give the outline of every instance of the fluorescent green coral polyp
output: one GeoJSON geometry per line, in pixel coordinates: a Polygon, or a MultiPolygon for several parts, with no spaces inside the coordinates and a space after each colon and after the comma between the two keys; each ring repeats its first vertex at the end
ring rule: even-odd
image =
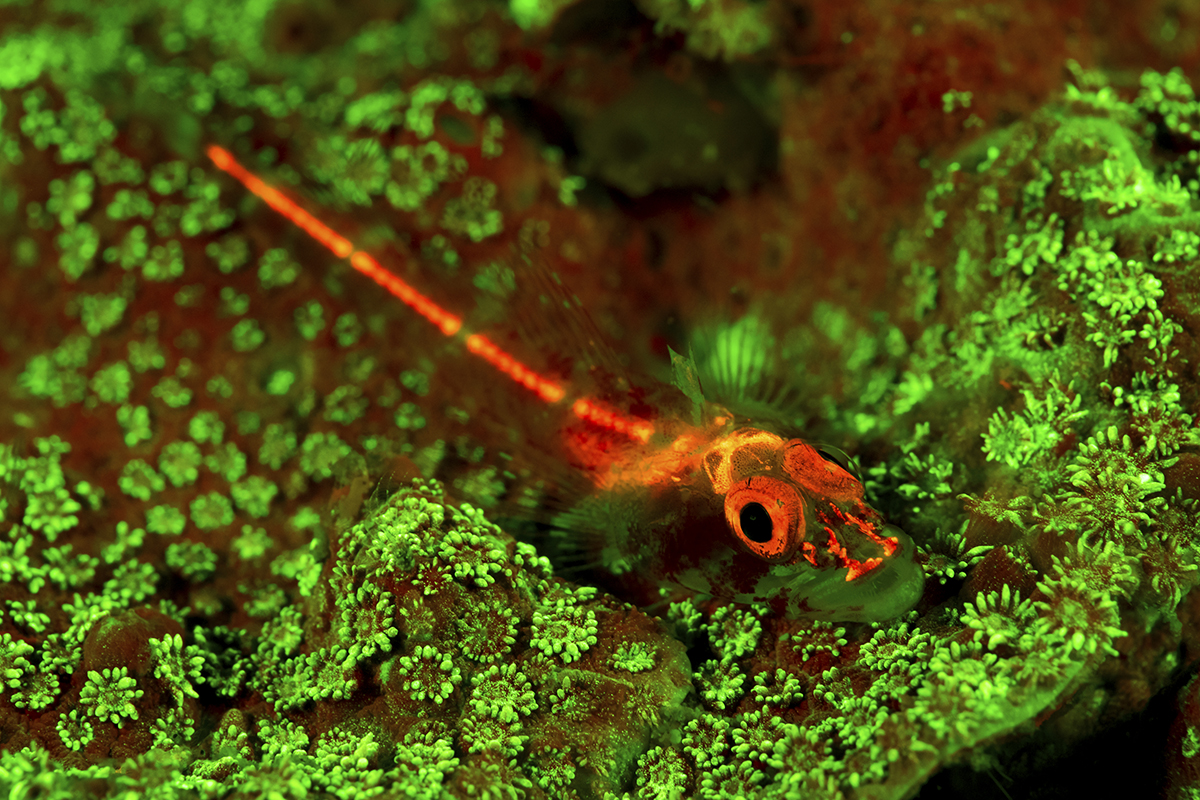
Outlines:
{"type": "Polygon", "coordinates": [[[461,670],[455,666],[449,653],[443,653],[430,644],[417,647],[411,656],[401,656],[396,659],[394,670],[403,678],[400,684],[413,700],[426,700],[439,704],[445,702],[463,680],[461,670]]]}
{"type": "Polygon", "coordinates": [[[530,644],[547,655],[556,655],[568,664],[578,660],[597,640],[598,627],[595,614],[592,610],[559,602],[552,606],[533,612],[530,644]]]}
{"type": "Polygon", "coordinates": [[[144,690],[137,688],[138,684],[137,680],[129,675],[128,667],[120,667],[88,671],[87,681],[80,693],[80,702],[87,710],[89,714],[103,721],[109,721],[118,726],[123,726],[126,719],[138,720],[139,716],[138,711],[134,703],[144,695],[144,690]]]}

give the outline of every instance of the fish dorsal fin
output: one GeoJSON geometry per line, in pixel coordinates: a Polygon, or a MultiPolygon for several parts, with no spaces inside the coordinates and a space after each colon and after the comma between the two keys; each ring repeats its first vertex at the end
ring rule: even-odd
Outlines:
{"type": "Polygon", "coordinates": [[[736,413],[752,418],[767,418],[791,425],[798,414],[799,393],[788,377],[781,357],[777,339],[764,319],[753,312],[734,322],[699,329],[693,339],[693,365],[705,400],[728,408],[736,413]]]}
{"type": "Polygon", "coordinates": [[[516,289],[510,300],[503,326],[510,331],[526,355],[562,379],[582,384],[605,378],[619,382],[628,380],[625,367],[580,300],[561,279],[546,255],[538,249],[524,248],[511,256],[508,263],[514,274],[516,289]]]}
{"type": "MultiPolygon", "coordinates": [[[[571,411],[572,398],[585,397],[625,413],[634,402],[629,374],[580,300],[554,270],[553,255],[526,246],[488,267],[495,273],[504,271],[508,290],[503,297],[481,295],[479,309],[467,323],[467,327],[482,334],[535,373],[559,385],[567,393],[562,401],[544,403],[527,390],[509,385],[487,394],[486,400],[478,404],[473,424],[482,427],[486,441],[500,442],[514,469],[518,465],[536,475],[544,486],[545,510],[555,514],[570,506],[570,501],[595,490],[590,478],[571,457],[569,428],[584,425],[571,411]]],[[[545,521],[547,513],[529,514],[513,508],[510,515],[545,521]]]]}
{"type": "MultiPolygon", "coordinates": [[[[623,364],[579,298],[560,277],[548,255],[536,249],[524,248],[511,254],[501,266],[511,271],[513,290],[505,299],[500,321],[486,333],[519,356],[530,368],[576,392],[617,407],[627,400],[630,379],[623,364]]],[[[562,403],[554,408],[508,404],[498,396],[489,411],[508,407],[525,422],[524,435],[509,439],[505,448],[524,471],[537,477],[536,503],[505,502],[494,512],[518,537],[531,542],[554,562],[556,573],[573,576],[601,565],[591,554],[601,551],[613,524],[621,524],[620,509],[597,499],[591,478],[570,461],[567,447],[557,439],[564,425],[579,425],[562,403]]],[[[512,433],[515,426],[489,415],[491,423],[498,433],[512,433]]],[[[532,398],[519,398],[533,404],[532,398]]]]}

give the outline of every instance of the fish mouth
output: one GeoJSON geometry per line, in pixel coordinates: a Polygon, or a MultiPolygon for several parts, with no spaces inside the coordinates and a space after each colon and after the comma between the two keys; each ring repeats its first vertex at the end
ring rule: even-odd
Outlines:
{"type": "Polygon", "coordinates": [[[818,514],[819,525],[812,526],[812,535],[809,541],[803,542],[797,555],[819,570],[845,570],[845,581],[852,582],[864,579],[884,567],[885,563],[899,555],[906,536],[894,526],[879,526],[852,514],[837,513],[835,518],[825,514],[818,514]]]}
{"type": "Polygon", "coordinates": [[[915,548],[908,536],[893,526],[885,526],[880,538],[896,540],[888,555],[883,555],[884,546],[868,539],[870,546],[855,547],[855,553],[846,555],[847,563],[842,564],[831,554],[815,569],[803,563],[789,566],[777,565],[759,581],[757,590],[760,595],[782,598],[788,617],[799,619],[818,619],[842,622],[864,622],[888,620],[907,612],[921,599],[924,587],[924,572],[914,560],[915,548]],[[863,570],[863,564],[870,564],[870,568],[863,570]]]}

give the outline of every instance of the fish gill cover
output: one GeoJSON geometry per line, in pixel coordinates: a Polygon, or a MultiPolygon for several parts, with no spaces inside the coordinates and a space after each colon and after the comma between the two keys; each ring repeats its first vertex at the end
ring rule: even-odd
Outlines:
{"type": "MultiPolygon", "coordinates": [[[[1200,105],[1179,62],[1196,62],[1183,11],[978,4],[708,2],[82,3],[0,4],[0,678],[0,783],[12,796],[640,798],[903,798],[925,790],[1028,793],[1039,782],[1085,790],[1113,777],[1080,770],[1078,755],[1182,685],[1197,659],[1198,435],[1195,420],[1200,105]],[[746,318],[762,321],[746,375],[787,381],[789,423],[856,456],[869,503],[915,542],[925,593],[897,618],[860,622],[792,619],[761,605],[674,594],[642,609],[602,587],[604,575],[557,564],[494,524],[516,508],[545,509],[561,469],[528,447],[546,423],[539,406],[274,212],[205,157],[210,144],[229,149],[249,170],[478,328],[506,325],[528,282],[512,253],[543,253],[631,369],[664,375],[681,330],[708,328],[711,358],[746,318]]],[[[1151,740],[1129,786],[1187,798],[1200,780],[1199,692],[1189,683],[1172,726],[1151,740]]]]}

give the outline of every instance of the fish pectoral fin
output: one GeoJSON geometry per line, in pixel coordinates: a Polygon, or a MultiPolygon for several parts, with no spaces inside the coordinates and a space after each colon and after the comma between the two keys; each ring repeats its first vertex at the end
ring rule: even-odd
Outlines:
{"type": "Polygon", "coordinates": [[[706,596],[711,597],[715,596],[713,587],[707,577],[699,570],[693,568],[685,571],[676,577],[675,582],[682,587],[706,596]]]}
{"type": "Polygon", "coordinates": [[[734,322],[723,322],[699,327],[693,337],[695,370],[708,402],[720,405],[739,415],[760,421],[769,420],[779,424],[793,418],[799,397],[797,389],[786,376],[790,373],[780,359],[778,341],[766,319],[758,313],[749,313],[734,322]]]}

